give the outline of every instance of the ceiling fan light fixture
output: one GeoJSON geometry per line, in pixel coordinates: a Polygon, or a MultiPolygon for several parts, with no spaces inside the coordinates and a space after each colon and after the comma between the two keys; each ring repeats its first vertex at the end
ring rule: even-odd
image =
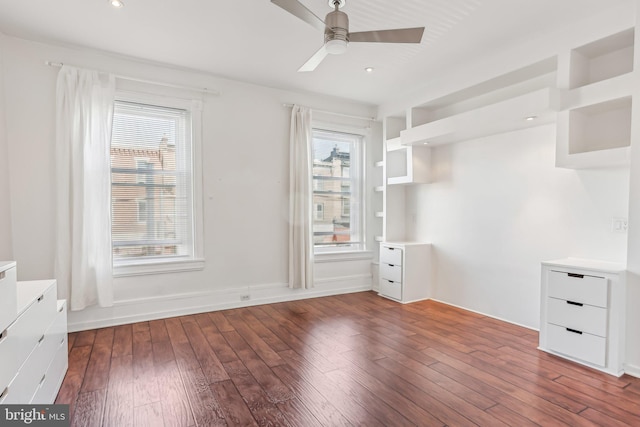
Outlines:
{"type": "Polygon", "coordinates": [[[335,40],[330,40],[326,42],[326,49],[329,54],[342,54],[346,52],[347,48],[347,43],[345,40],[339,39],[333,39],[335,40]]]}

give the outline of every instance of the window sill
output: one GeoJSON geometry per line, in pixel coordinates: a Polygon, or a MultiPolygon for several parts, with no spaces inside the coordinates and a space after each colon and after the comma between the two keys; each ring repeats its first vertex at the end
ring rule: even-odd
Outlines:
{"type": "Polygon", "coordinates": [[[187,259],[189,260],[169,261],[165,260],[140,262],[133,264],[125,263],[113,266],[113,277],[120,277],[144,275],[162,274],[189,271],[203,270],[205,262],[204,259],[187,259]]]}
{"type": "Polygon", "coordinates": [[[314,254],[314,263],[337,262],[344,261],[365,260],[372,259],[373,255],[372,251],[347,251],[343,252],[330,252],[320,253],[314,254]]]}

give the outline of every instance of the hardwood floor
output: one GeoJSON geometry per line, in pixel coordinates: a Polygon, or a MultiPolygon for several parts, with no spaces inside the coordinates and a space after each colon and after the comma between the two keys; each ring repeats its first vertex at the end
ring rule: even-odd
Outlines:
{"type": "Polygon", "coordinates": [[[248,426],[252,425],[317,426],[403,426],[407,425],[434,426],[619,426],[640,425],[640,379],[627,376],[615,378],[536,350],[538,332],[431,301],[402,305],[382,298],[371,292],[366,292],[179,317],[69,334],[69,369],[56,402],[70,405],[73,426],[248,426]]]}

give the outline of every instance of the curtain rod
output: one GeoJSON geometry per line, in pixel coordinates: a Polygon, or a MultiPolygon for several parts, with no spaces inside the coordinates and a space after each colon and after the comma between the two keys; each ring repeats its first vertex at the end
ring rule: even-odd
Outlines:
{"type": "MultiPolygon", "coordinates": [[[[324,110],[320,110],[311,108],[311,110],[320,113],[328,114],[342,117],[358,119],[362,120],[375,121],[375,117],[368,117],[353,115],[346,114],[342,113],[338,113],[324,110]]],[[[291,108],[295,105],[293,104],[282,104],[284,108],[285,107],[287,108],[291,108]]]]}
{"type": "MultiPolygon", "coordinates": [[[[114,74],[114,77],[124,80],[155,85],[172,88],[190,90],[190,91],[201,92],[216,96],[221,95],[218,91],[206,88],[175,84],[154,81],[152,80],[142,79],[118,74],[114,74]]],[[[60,68],[65,64],[61,62],[45,61],[45,65],[52,67],[60,68]]]]}

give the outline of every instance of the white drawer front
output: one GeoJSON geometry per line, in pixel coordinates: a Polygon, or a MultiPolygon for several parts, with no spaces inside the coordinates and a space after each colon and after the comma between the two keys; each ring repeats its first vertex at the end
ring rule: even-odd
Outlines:
{"type": "Polygon", "coordinates": [[[402,249],[381,245],[380,250],[380,263],[383,264],[402,265],[402,249]]]}
{"type": "Polygon", "coordinates": [[[67,337],[66,334],[60,343],[53,359],[46,372],[44,381],[39,386],[31,402],[33,404],[50,404],[54,403],[56,397],[68,367],[68,344],[67,337]]]}
{"type": "Polygon", "coordinates": [[[31,304],[26,310],[8,329],[9,338],[18,342],[17,347],[17,356],[18,360],[24,361],[53,322],[57,312],[57,302],[56,287],[54,286],[47,290],[44,294],[31,304]]]}
{"type": "Polygon", "coordinates": [[[30,402],[36,392],[44,383],[46,379],[46,373],[49,366],[62,342],[65,342],[65,336],[60,330],[62,323],[60,320],[60,315],[56,320],[41,337],[33,351],[21,367],[12,385],[12,393],[16,396],[20,396],[20,403],[30,402]]]}
{"type": "Polygon", "coordinates": [[[390,280],[396,282],[402,282],[402,266],[398,265],[386,264],[380,264],[380,278],[383,279],[390,280]]]}
{"type": "Polygon", "coordinates": [[[564,327],[551,324],[547,324],[547,345],[549,349],[599,366],[606,366],[606,340],[605,338],[585,333],[580,334],[569,331],[564,327]]]}
{"type": "Polygon", "coordinates": [[[402,300],[402,284],[398,282],[395,282],[383,279],[380,279],[380,289],[379,293],[384,296],[398,300],[402,300]]]}
{"type": "Polygon", "coordinates": [[[17,295],[16,268],[12,267],[0,272],[0,332],[5,330],[15,319],[17,315],[17,295]]]}
{"type": "Polygon", "coordinates": [[[548,322],[559,326],[566,327],[602,337],[607,337],[607,309],[601,307],[597,307],[554,298],[548,298],[547,303],[547,318],[548,322]]]}
{"type": "Polygon", "coordinates": [[[548,296],[595,306],[603,307],[607,307],[608,294],[607,279],[602,277],[575,275],[570,273],[555,271],[549,272],[548,292],[548,296]]]}
{"type": "Polygon", "coordinates": [[[5,329],[0,336],[0,356],[1,360],[0,367],[0,393],[10,384],[18,369],[20,364],[18,357],[18,353],[19,341],[17,336],[10,334],[8,329],[5,329]]]}

